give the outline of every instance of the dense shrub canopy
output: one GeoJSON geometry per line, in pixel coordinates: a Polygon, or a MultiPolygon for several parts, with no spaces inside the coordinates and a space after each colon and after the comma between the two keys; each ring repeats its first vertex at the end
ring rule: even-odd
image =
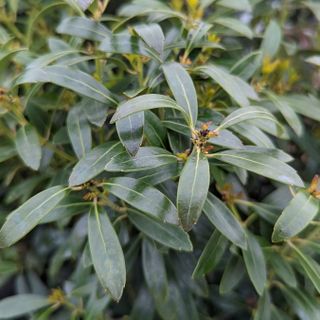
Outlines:
{"type": "Polygon", "coordinates": [[[257,320],[320,319],[320,266],[317,261],[320,253],[319,220],[320,185],[316,173],[320,170],[319,30],[320,6],[318,2],[294,0],[190,0],[76,1],[0,0],[0,175],[1,179],[0,282],[0,320],[24,316],[38,320],[98,319],[253,319],[257,320]]]}

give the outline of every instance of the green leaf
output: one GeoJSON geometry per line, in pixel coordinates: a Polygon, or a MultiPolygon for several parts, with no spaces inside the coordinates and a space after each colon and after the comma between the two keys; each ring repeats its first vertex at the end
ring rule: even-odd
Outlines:
{"type": "Polygon", "coordinates": [[[119,105],[116,112],[113,116],[110,122],[113,123],[132,114],[142,111],[154,109],[159,108],[168,108],[175,109],[183,113],[188,120],[189,116],[185,114],[184,109],[180,106],[173,100],[167,96],[156,94],[147,94],[145,95],[139,96],[125,102],[119,105]]]}
{"type": "Polygon", "coordinates": [[[26,165],[34,170],[38,170],[40,165],[41,155],[41,148],[39,138],[36,129],[32,125],[28,124],[23,126],[18,130],[15,141],[16,148],[18,153],[20,157],[26,165]]]}
{"type": "Polygon", "coordinates": [[[197,96],[194,85],[190,76],[187,71],[183,68],[181,64],[174,62],[166,64],[162,66],[166,80],[177,102],[185,111],[189,116],[191,120],[191,126],[193,127],[197,121],[198,111],[198,107],[197,96]]]}
{"type": "Polygon", "coordinates": [[[245,169],[280,182],[287,184],[303,187],[304,183],[293,168],[275,158],[272,157],[267,154],[255,153],[257,152],[242,150],[229,150],[212,154],[215,158],[219,160],[245,169]]]}
{"type": "Polygon", "coordinates": [[[116,127],[119,138],[122,143],[130,155],[135,156],[138,151],[143,139],[144,117],[144,112],[138,112],[120,120],[116,122],[116,127]]]}
{"type": "Polygon", "coordinates": [[[179,227],[175,225],[162,222],[158,220],[145,215],[143,213],[130,209],[128,212],[129,220],[133,223],[135,227],[152,239],[167,247],[177,250],[182,251],[192,251],[193,247],[188,234],[179,227]]]}
{"type": "Polygon", "coordinates": [[[252,11],[252,8],[249,0],[236,0],[238,1],[230,0],[219,0],[217,3],[217,5],[232,9],[242,11],[252,11]]]}
{"type": "Polygon", "coordinates": [[[154,299],[158,304],[165,300],[168,294],[168,283],[166,270],[163,255],[159,251],[153,242],[147,239],[143,239],[142,246],[142,261],[144,277],[148,287],[154,299]]]}
{"type": "Polygon", "coordinates": [[[263,40],[261,46],[261,50],[263,53],[263,58],[267,57],[271,59],[276,55],[280,47],[282,39],[282,34],[281,29],[277,22],[273,20],[271,20],[267,27],[265,31],[263,40]]]}
{"type": "Polygon", "coordinates": [[[80,104],[82,108],[82,109],[86,116],[88,121],[96,126],[101,127],[103,126],[107,118],[108,112],[108,105],[104,103],[88,98],[84,98],[81,102],[80,104]]]}
{"type": "Polygon", "coordinates": [[[124,148],[122,146],[120,142],[108,142],[108,143],[100,145],[96,147],[87,153],[85,157],[78,162],[73,169],[69,178],[69,186],[74,186],[82,184],[90,180],[95,177],[99,174],[103,172],[105,167],[113,158],[119,154],[124,152],[124,148]]]}
{"type": "Polygon", "coordinates": [[[199,21],[195,22],[193,27],[191,28],[190,29],[188,33],[186,46],[185,50],[188,54],[189,53],[193,50],[191,49],[198,47],[202,39],[207,35],[209,31],[212,27],[212,25],[202,21],[199,21]]]}
{"type": "Polygon", "coordinates": [[[135,32],[139,35],[148,46],[153,49],[162,57],[163,55],[165,39],[163,32],[159,24],[152,23],[154,24],[140,24],[134,27],[135,32]]]}
{"type": "Polygon", "coordinates": [[[2,141],[1,145],[0,146],[0,163],[5,161],[17,155],[17,150],[16,146],[12,143],[8,141],[2,141]]]}
{"type": "Polygon", "coordinates": [[[225,147],[231,149],[239,149],[243,148],[243,145],[240,139],[230,131],[228,130],[224,130],[220,131],[218,136],[213,137],[208,140],[208,143],[210,143],[214,145],[225,147]]]}
{"type": "Polygon", "coordinates": [[[126,280],[126,270],[124,256],[118,237],[106,213],[99,210],[96,204],[90,211],[88,219],[88,234],[89,244],[93,265],[102,286],[116,301],[120,300],[126,280]]]}
{"type": "Polygon", "coordinates": [[[177,163],[177,158],[173,154],[169,152],[164,149],[155,147],[141,147],[135,156],[131,157],[126,151],[112,158],[110,162],[106,165],[105,170],[111,172],[128,172],[143,171],[148,169],[152,169],[166,165],[170,164],[177,163]]]}
{"type": "Polygon", "coordinates": [[[305,5],[311,10],[319,22],[320,20],[320,4],[313,0],[309,1],[305,1],[303,2],[304,4],[305,5]]]}
{"type": "Polygon", "coordinates": [[[1,300],[0,303],[0,319],[5,319],[21,317],[37,310],[45,307],[49,305],[50,303],[47,297],[34,294],[18,294],[20,295],[11,296],[1,300]]]}
{"type": "Polygon", "coordinates": [[[251,107],[241,108],[236,110],[226,117],[222,122],[217,128],[216,130],[220,130],[225,129],[238,123],[241,122],[254,119],[262,119],[265,121],[271,121],[277,123],[278,123],[277,119],[268,111],[262,107],[250,106],[251,107]]]}
{"type": "Polygon", "coordinates": [[[220,283],[219,289],[219,293],[223,295],[228,293],[232,291],[239,283],[242,279],[245,273],[245,269],[243,261],[240,257],[236,255],[232,255],[228,261],[223,273],[220,283]]]}
{"type": "Polygon", "coordinates": [[[110,104],[110,102],[114,104],[117,102],[111,97],[111,93],[99,82],[89,75],[81,71],[72,69],[68,67],[62,66],[47,66],[47,67],[32,69],[28,69],[15,81],[15,85],[20,85],[26,83],[42,83],[49,82],[64,87],[73,91],[83,96],[88,97],[106,104],[110,104]]]}
{"type": "Polygon", "coordinates": [[[173,203],[163,194],[157,189],[137,179],[126,177],[120,177],[116,178],[112,178],[103,184],[105,190],[109,192],[137,209],[142,211],[149,215],[162,221],[174,224],[178,224],[179,222],[177,211],[173,203]]]}
{"type": "Polygon", "coordinates": [[[266,289],[263,294],[260,298],[258,303],[258,307],[254,315],[254,320],[271,320],[271,301],[269,293],[266,289]]]}
{"type": "Polygon", "coordinates": [[[228,17],[221,17],[223,18],[218,18],[213,20],[214,23],[225,27],[230,29],[241,35],[251,39],[253,38],[253,33],[249,27],[247,25],[240,21],[240,20],[228,17]]]}
{"type": "Polygon", "coordinates": [[[34,228],[44,217],[50,213],[65,196],[67,188],[60,186],[54,186],[35,195],[18,208],[11,213],[10,213],[0,231],[0,247],[2,248],[10,246],[22,238],[34,228]]]}
{"type": "Polygon", "coordinates": [[[233,214],[223,202],[211,193],[209,191],[207,199],[204,205],[203,210],[210,222],[227,238],[236,245],[243,249],[247,249],[247,244],[245,231],[238,220],[234,216],[233,214]]]}
{"type": "Polygon", "coordinates": [[[178,212],[183,228],[188,231],[191,230],[192,226],[197,222],[201,214],[208,193],[209,183],[209,164],[207,159],[199,149],[193,151],[191,155],[188,158],[181,173],[178,186],[177,197],[177,206],[178,212]]]}
{"type": "Polygon", "coordinates": [[[151,111],[145,111],[145,116],[144,131],[145,137],[149,144],[153,146],[166,148],[165,147],[164,140],[165,140],[166,134],[166,129],[163,125],[159,118],[151,111]]]}
{"type": "Polygon", "coordinates": [[[261,247],[259,243],[256,239],[255,236],[248,232],[247,234],[248,240],[248,245],[247,250],[242,251],[247,271],[250,279],[259,295],[262,295],[266,284],[267,278],[266,264],[264,255],[261,247]]]}
{"type": "Polygon", "coordinates": [[[300,232],[307,227],[307,226],[313,219],[319,211],[319,200],[318,200],[308,193],[304,191],[299,191],[290,202],[288,206],[284,210],[281,214],[276,223],[274,229],[272,236],[272,242],[279,242],[290,238],[296,235],[300,232]]]}
{"type": "Polygon", "coordinates": [[[301,266],[311,281],[318,292],[319,294],[320,292],[320,265],[314,260],[309,256],[302,254],[304,253],[295,246],[291,242],[291,246],[295,252],[297,256],[299,262],[301,266]]]}
{"type": "Polygon", "coordinates": [[[244,107],[248,107],[250,103],[249,98],[257,97],[254,90],[245,82],[240,78],[236,76],[232,75],[220,67],[212,65],[206,65],[208,66],[203,66],[195,68],[195,71],[202,73],[210,77],[222,87],[240,106],[244,107]]]}
{"type": "Polygon", "coordinates": [[[74,107],[68,112],[67,121],[67,128],[69,137],[74,151],[78,158],[80,159],[84,157],[90,151],[92,142],[91,129],[89,124],[83,112],[81,107],[74,107]]]}
{"type": "Polygon", "coordinates": [[[83,17],[68,17],[63,19],[57,28],[58,33],[66,34],[90,40],[98,41],[102,41],[104,38],[110,34],[110,30],[100,23],[91,19],[83,17]]]}
{"type": "Polygon", "coordinates": [[[206,274],[214,269],[220,261],[227,247],[228,243],[227,239],[216,230],[215,230],[204,248],[195,268],[192,275],[193,278],[202,277],[206,274]]]}

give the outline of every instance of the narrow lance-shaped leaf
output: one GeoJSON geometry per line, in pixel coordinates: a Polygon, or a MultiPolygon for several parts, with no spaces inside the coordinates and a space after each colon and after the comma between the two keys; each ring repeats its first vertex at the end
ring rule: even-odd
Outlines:
{"type": "Polygon", "coordinates": [[[178,214],[181,220],[182,225],[185,230],[190,230],[192,227],[198,220],[201,214],[203,206],[207,197],[209,185],[209,164],[206,157],[199,149],[195,149],[189,157],[182,170],[178,186],[177,197],[177,204],[178,214]]]}
{"type": "Polygon", "coordinates": [[[111,172],[130,172],[143,171],[149,169],[154,169],[161,166],[171,164],[177,163],[177,158],[173,154],[169,152],[164,149],[155,147],[141,147],[135,156],[131,157],[126,151],[112,158],[110,162],[106,165],[105,170],[111,172]]]}
{"type": "Polygon", "coordinates": [[[86,73],[63,66],[48,66],[42,68],[28,69],[15,81],[15,85],[18,85],[26,83],[42,83],[49,82],[67,88],[76,92],[81,95],[94,99],[103,103],[111,103],[116,104],[116,102],[111,96],[111,94],[102,84],[86,73]]]}
{"type": "Polygon", "coordinates": [[[22,238],[34,228],[44,217],[50,213],[55,207],[66,195],[67,188],[60,186],[54,186],[35,195],[18,208],[11,213],[10,213],[0,231],[0,246],[1,248],[10,246],[22,238]]]}
{"type": "Polygon", "coordinates": [[[39,138],[35,128],[32,125],[28,124],[19,129],[16,136],[15,142],[17,151],[19,155],[23,161],[26,165],[34,170],[38,170],[40,165],[41,155],[41,148],[39,138]]]}
{"type": "Polygon", "coordinates": [[[272,242],[279,242],[290,238],[294,236],[303,230],[309,224],[319,211],[319,200],[318,200],[308,193],[304,191],[299,191],[284,210],[276,222],[272,236],[272,242]]]}
{"type": "Polygon", "coordinates": [[[102,41],[106,36],[110,34],[110,30],[100,23],[94,20],[83,17],[68,17],[63,19],[57,28],[58,33],[66,34],[86,39],[98,41],[102,41]]]}
{"type": "Polygon", "coordinates": [[[260,298],[258,303],[258,307],[256,311],[254,316],[254,320],[272,320],[271,315],[271,301],[269,293],[266,289],[263,294],[260,298]]]}
{"type": "Polygon", "coordinates": [[[113,123],[119,120],[137,112],[141,111],[154,109],[159,108],[168,108],[175,109],[181,111],[187,120],[187,122],[190,122],[188,114],[186,114],[184,109],[180,106],[173,100],[167,96],[156,94],[148,94],[140,96],[134,98],[119,105],[116,112],[113,116],[110,122],[113,123]]]}
{"type": "Polygon", "coordinates": [[[142,213],[135,210],[130,209],[128,213],[128,217],[135,227],[152,239],[165,246],[176,250],[183,251],[192,251],[193,247],[189,237],[188,233],[184,232],[181,228],[177,226],[172,224],[164,223],[156,219],[149,217],[142,213]]]}
{"type": "Polygon", "coordinates": [[[163,65],[163,71],[169,86],[177,102],[185,111],[189,116],[192,121],[190,126],[194,126],[197,120],[198,112],[198,106],[197,97],[194,85],[190,76],[187,71],[183,68],[181,64],[174,62],[163,65]]]}
{"type": "Polygon", "coordinates": [[[259,243],[256,239],[255,236],[248,232],[247,237],[248,235],[248,245],[247,250],[243,250],[243,255],[247,271],[252,282],[258,294],[261,296],[264,290],[267,278],[266,264],[264,255],[261,247],[259,243]]]}
{"type": "Polygon", "coordinates": [[[213,154],[213,157],[219,160],[245,169],[280,182],[287,184],[303,187],[304,183],[293,168],[286,164],[266,154],[257,153],[252,151],[242,150],[228,150],[213,154]]]}
{"type": "Polygon", "coordinates": [[[69,178],[69,185],[73,186],[82,184],[88,181],[104,171],[105,166],[111,161],[113,157],[125,151],[121,143],[119,142],[108,142],[108,143],[100,145],[96,147],[87,153],[85,157],[78,162],[73,169],[69,178]]]}
{"type": "Polygon", "coordinates": [[[112,178],[103,184],[105,190],[126,202],[132,206],[162,221],[174,224],[178,224],[179,221],[176,209],[173,203],[163,194],[157,189],[137,179],[126,177],[120,177],[116,178],[112,178]]]}
{"type": "Polygon", "coordinates": [[[215,230],[206,245],[201,255],[193,272],[192,277],[195,278],[204,276],[207,273],[213,270],[220,261],[227,247],[228,243],[227,239],[222,235],[219,231],[215,230]]]}
{"type": "Polygon", "coordinates": [[[291,243],[290,244],[291,246],[294,250],[297,255],[298,259],[299,262],[303,269],[306,273],[315,287],[319,294],[320,292],[320,266],[315,260],[308,256],[304,254],[301,250],[291,243]]]}
{"type": "Polygon", "coordinates": [[[262,119],[266,121],[271,121],[277,123],[278,123],[277,119],[267,110],[261,107],[251,106],[250,107],[242,108],[238,109],[227,116],[217,128],[216,130],[220,130],[225,129],[238,123],[244,121],[255,119],[262,119]]]}
{"type": "Polygon", "coordinates": [[[226,17],[222,17],[224,18],[218,18],[213,21],[214,23],[225,27],[234,31],[239,34],[251,39],[253,38],[253,33],[249,27],[240,20],[232,18],[226,17]]]}
{"type": "Polygon", "coordinates": [[[163,256],[159,251],[153,242],[147,239],[143,239],[142,246],[142,257],[144,278],[145,278],[147,285],[156,302],[160,303],[166,299],[168,292],[168,283],[164,260],[163,256]]]}
{"type": "Polygon", "coordinates": [[[126,280],[126,272],[124,256],[118,237],[106,213],[102,211],[99,211],[98,207],[94,205],[90,212],[88,219],[88,232],[89,244],[93,265],[101,284],[105,290],[111,294],[112,298],[118,301],[120,300],[126,280]]]}
{"type": "Polygon", "coordinates": [[[51,304],[50,303],[47,297],[34,294],[18,294],[20,295],[11,296],[4,299],[0,301],[0,319],[8,319],[20,317],[31,313],[47,306],[51,304]]]}
{"type": "Polygon", "coordinates": [[[143,139],[144,117],[144,112],[138,112],[120,120],[116,122],[116,128],[120,139],[122,143],[130,155],[134,156],[138,151],[143,139]]]}
{"type": "Polygon", "coordinates": [[[265,32],[263,40],[261,45],[261,49],[265,58],[273,58],[276,54],[280,48],[282,35],[280,27],[277,22],[276,23],[273,19],[268,25],[265,32]]]}
{"type": "Polygon", "coordinates": [[[208,196],[204,206],[203,210],[207,217],[210,221],[222,234],[236,245],[242,248],[242,249],[246,249],[247,247],[246,235],[244,230],[240,223],[224,203],[211,193],[208,193],[208,196]]]}
{"type": "Polygon", "coordinates": [[[92,140],[91,133],[91,129],[89,124],[82,110],[82,108],[78,107],[73,107],[69,112],[67,118],[67,127],[70,140],[74,151],[79,159],[85,156],[91,148],[92,140]]]}

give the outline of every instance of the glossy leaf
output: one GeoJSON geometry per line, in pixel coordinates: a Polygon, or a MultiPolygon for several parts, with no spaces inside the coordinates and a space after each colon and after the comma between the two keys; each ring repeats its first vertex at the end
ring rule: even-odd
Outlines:
{"type": "Polygon", "coordinates": [[[247,250],[243,250],[243,256],[248,274],[252,283],[256,290],[259,295],[262,295],[266,284],[267,278],[267,274],[265,258],[261,247],[259,243],[256,239],[252,234],[248,233],[248,245],[247,250]]]}
{"type": "Polygon", "coordinates": [[[172,154],[164,149],[159,148],[155,147],[141,147],[135,156],[131,157],[127,152],[120,153],[120,154],[112,158],[110,162],[106,165],[105,170],[111,172],[128,172],[143,171],[149,169],[160,167],[164,165],[172,164],[177,162],[177,158],[172,154]]]}
{"type": "Polygon", "coordinates": [[[214,154],[214,158],[219,160],[245,169],[283,183],[303,187],[304,183],[298,175],[295,170],[286,164],[266,154],[262,154],[250,151],[234,150],[230,150],[226,151],[220,152],[214,154]]]}
{"type": "Polygon", "coordinates": [[[18,208],[10,213],[0,231],[0,246],[1,248],[10,246],[22,238],[34,228],[44,217],[50,213],[66,195],[67,188],[60,186],[55,186],[41,192],[31,198],[18,208]]]}
{"type": "Polygon", "coordinates": [[[175,206],[168,198],[157,189],[137,179],[126,177],[111,178],[107,182],[103,183],[104,189],[132,206],[162,221],[174,224],[178,224],[179,221],[175,206]]]}
{"type": "Polygon", "coordinates": [[[189,231],[198,220],[201,214],[208,193],[209,183],[209,164],[207,158],[202,154],[200,150],[194,150],[187,160],[181,173],[177,193],[177,206],[178,212],[182,225],[185,230],[189,231]]]}
{"type": "MultiPolygon", "coordinates": [[[[111,124],[130,115],[136,113],[140,111],[149,110],[159,108],[168,108],[175,109],[182,112],[186,115],[184,109],[180,106],[173,100],[169,97],[157,94],[149,94],[136,97],[119,105],[116,112],[111,119],[111,124]]],[[[189,119],[188,115],[186,119],[189,119]]]]}
{"type": "Polygon", "coordinates": [[[167,224],[136,211],[130,210],[129,211],[128,215],[131,222],[142,232],[152,239],[167,247],[180,251],[192,251],[193,247],[188,234],[179,227],[172,224],[167,224]]]}
{"type": "Polygon", "coordinates": [[[174,62],[163,65],[163,70],[168,84],[177,102],[185,111],[189,116],[192,121],[191,124],[192,126],[196,123],[198,114],[198,108],[197,95],[191,78],[187,71],[183,68],[181,64],[174,62]]]}
{"type": "Polygon", "coordinates": [[[119,138],[122,143],[130,155],[134,156],[137,153],[142,142],[143,135],[144,119],[144,112],[138,112],[120,120],[116,122],[116,126],[119,138]]]}
{"type": "Polygon", "coordinates": [[[86,119],[85,115],[80,107],[74,107],[69,111],[67,119],[67,124],[68,134],[74,151],[79,159],[83,158],[90,151],[92,142],[91,129],[89,124],[86,119]]]}
{"type": "Polygon", "coordinates": [[[0,319],[4,319],[15,318],[23,316],[31,313],[47,306],[51,304],[50,303],[47,297],[34,294],[18,294],[20,295],[11,296],[1,300],[0,303],[0,319]]]}
{"type": "Polygon", "coordinates": [[[87,153],[85,157],[78,162],[73,169],[69,178],[69,185],[72,186],[79,185],[84,183],[95,177],[99,174],[104,171],[105,166],[112,160],[112,158],[124,152],[124,148],[122,146],[120,142],[108,142],[108,143],[100,145],[96,147],[87,153]]]}
{"type": "Polygon", "coordinates": [[[28,125],[23,126],[18,130],[15,141],[16,148],[18,153],[20,157],[26,165],[34,170],[38,170],[40,165],[41,155],[42,153],[38,134],[37,134],[36,130],[33,126],[28,124],[28,125]]]}
{"type": "Polygon", "coordinates": [[[204,205],[203,210],[210,222],[227,238],[236,245],[242,248],[242,249],[246,249],[247,247],[246,235],[244,230],[240,223],[224,203],[211,193],[209,193],[206,201],[204,205]]]}
{"type": "Polygon", "coordinates": [[[272,242],[279,242],[290,238],[294,236],[303,230],[309,224],[319,211],[319,200],[316,199],[311,195],[304,191],[299,191],[295,196],[290,202],[288,206],[284,210],[276,222],[272,236],[272,242]]]}
{"type": "Polygon", "coordinates": [[[88,232],[89,244],[93,265],[101,284],[106,291],[109,292],[113,299],[117,301],[121,298],[126,279],[126,272],[124,256],[122,250],[118,237],[106,213],[98,209],[96,205],[90,211],[88,223],[88,232]]]}
{"type": "Polygon", "coordinates": [[[144,135],[149,144],[153,146],[161,147],[165,147],[164,141],[166,136],[166,129],[162,124],[159,118],[151,111],[145,111],[145,112],[144,135]]]}

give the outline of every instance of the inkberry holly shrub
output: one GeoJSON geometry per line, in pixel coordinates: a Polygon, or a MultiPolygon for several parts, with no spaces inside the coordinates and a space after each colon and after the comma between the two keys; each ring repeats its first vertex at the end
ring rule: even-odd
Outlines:
{"type": "Polygon", "coordinates": [[[293,319],[320,320],[320,224],[319,217],[320,185],[318,176],[320,160],[320,72],[319,33],[320,7],[318,1],[282,0],[192,0],[76,1],[0,0],[0,174],[1,178],[0,283],[0,319],[18,318],[63,320],[70,319],[159,319],[170,320],[231,319],[280,320],[293,319]]]}

